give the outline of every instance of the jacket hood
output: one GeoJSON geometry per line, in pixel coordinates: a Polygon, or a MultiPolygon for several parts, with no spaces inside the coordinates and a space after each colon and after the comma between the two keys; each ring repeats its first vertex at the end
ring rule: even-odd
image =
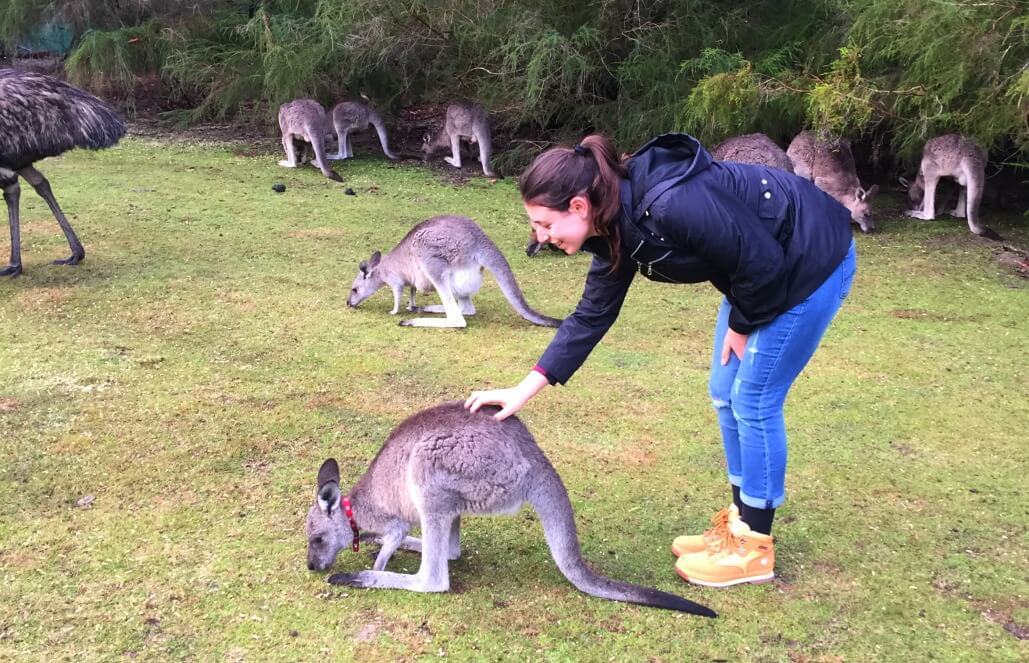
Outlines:
{"type": "Polygon", "coordinates": [[[631,196],[625,196],[627,186],[622,187],[622,209],[631,220],[638,219],[663,192],[693,175],[708,168],[712,161],[711,155],[698,140],[684,133],[668,133],[657,136],[634,152],[628,163],[629,179],[625,184],[631,185],[631,196]]]}

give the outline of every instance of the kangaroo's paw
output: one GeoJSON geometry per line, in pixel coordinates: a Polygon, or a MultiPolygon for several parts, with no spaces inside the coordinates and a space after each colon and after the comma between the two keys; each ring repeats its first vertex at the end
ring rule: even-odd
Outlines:
{"type": "Polygon", "coordinates": [[[295,162],[291,162],[287,160],[279,160],[278,163],[279,166],[290,168],[294,168],[298,166],[295,162]]]}
{"type": "Polygon", "coordinates": [[[452,166],[456,167],[457,168],[461,168],[461,163],[459,162],[455,162],[455,160],[451,157],[444,157],[444,161],[452,166]]]}
{"type": "Polygon", "coordinates": [[[920,210],[908,210],[903,213],[909,217],[924,220],[934,220],[934,215],[928,214],[920,210]]]}
{"type": "Polygon", "coordinates": [[[956,218],[960,218],[964,219],[966,215],[964,210],[955,210],[948,211],[949,216],[956,218]]]}
{"type": "Polygon", "coordinates": [[[981,231],[974,233],[987,239],[998,241],[1002,241],[1003,239],[1000,235],[988,227],[982,227],[981,231]]]}
{"type": "Polygon", "coordinates": [[[334,574],[328,578],[328,584],[341,585],[358,588],[367,588],[376,586],[373,574],[365,571],[353,573],[340,573],[334,574]]]}

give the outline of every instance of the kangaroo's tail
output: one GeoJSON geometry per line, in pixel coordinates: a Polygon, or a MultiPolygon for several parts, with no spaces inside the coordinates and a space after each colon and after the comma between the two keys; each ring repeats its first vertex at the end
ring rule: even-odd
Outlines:
{"type": "Polygon", "coordinates": [[[380,116],[375,111],[370,111],[369,116],[369,123],[374,127],[380,142],[383,151],[388,159],[395,160],[399,157],[390,150],[388,143],[388,138],[384,123],[380,116]]]}
{"type": "Polygon", "coordinates": [[[562,320],[553,318],[540,314],[530,307],[516,281],[513,273],[507,260],[493,242],[483,233],[484,242],[480,255],[480,263],[488,269],[496,279],[506,299],[521,317],[533,324],[548,327],[559,327],[562,320]]]}
{"type": "Polygon", "coordinates": [[[582,558],[574,518],[573,510],[565,489],[555,470],[547,463],[546,469],[539,472],[539,483],[532,489],[527,497],[539,515],[546,539],[554,559],[564,576],[580,591],[601,598],[684,612],[709,617],[718,616],[711,609],[678,596],[657,590],[611,579],[592,570],[582,558]]]}
{"type": "Polygon", "coordinates": [[[342,178],[333,170],[329,167],[324,148],[324,134],[320,126],[311,126],[306,128],[307,137],[312,147],[315,157],[315,165],[321,172],[326,177],[331,180],[341,182],[342,178]]]}

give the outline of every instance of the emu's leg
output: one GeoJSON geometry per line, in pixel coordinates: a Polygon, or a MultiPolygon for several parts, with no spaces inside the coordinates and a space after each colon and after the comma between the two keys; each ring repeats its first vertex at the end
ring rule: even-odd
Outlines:
{"type": "Polygon", "coordinates": [[[19,174],[27,180],[47,203],[65,235],[72,253],[68,259],[54,260],[52,264],[67,264],[72,265],[77,264],[85,258],[85,251],[70,224],[61,210],[53,194],[48,181],[39,171],[29,166],[18,171],[19,174]]]}
{"type": "Polygon", "coordinates": [[[0,276],[18,276],[22,271],[20,249],[20,232],[19,209],[20,187],[16,175],[12,180],[0,179],[3,189],[3,196],[7,205],[8,211],[11,242],[10,263],[0,271],[0,276]]]}

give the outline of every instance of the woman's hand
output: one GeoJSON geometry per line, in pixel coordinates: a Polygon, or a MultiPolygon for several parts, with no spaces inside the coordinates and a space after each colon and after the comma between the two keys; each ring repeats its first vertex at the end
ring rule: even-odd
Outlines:
{"type": "Polygon", "coordinates": [[[495,420],[502,420],[519,411],[527,401],[548,384],[547,379],[537,372],[532,370],[517,386],[512,388],[480,391],[473,391],[464,404],[465,408],[475,413],[484,405],[501,405],[501,410],[494,415],[495,420]]]}
{"type": "Polygon", "coordinates": [[[729,328],[726,332],[721,355],[721,365],[727,365],[730,357],[730,351],[736,355],[738,359],[742,361],[748,338],[748,335],[740,334],[729,328]]]}

